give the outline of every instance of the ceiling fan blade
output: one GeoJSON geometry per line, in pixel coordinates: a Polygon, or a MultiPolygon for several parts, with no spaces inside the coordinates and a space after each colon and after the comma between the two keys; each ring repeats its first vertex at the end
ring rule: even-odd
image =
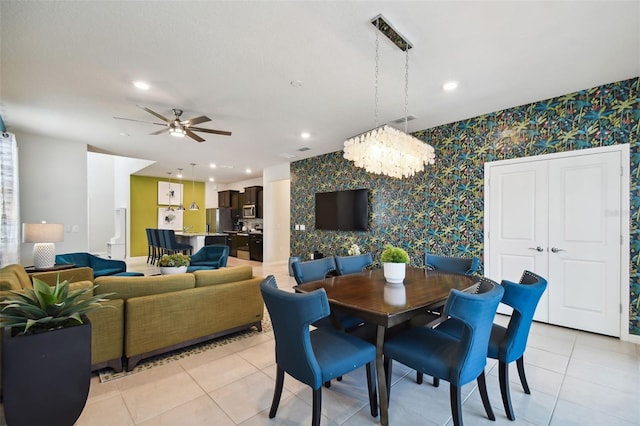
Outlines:
{"type": "Polygon", "coordinates": [[[198,142],[202,142],[206,140],[202,138],[191,131],[187,128],[185,128],[186,135],[190,137],[198,142]]]}
{"type": "Polygon", "coordinates": [[[156,112],[146,107],[138,105],[138,107],[155,116],[163,120],[168,123],[170,120],[156,112]]]}
{"type": "Polygon", "coordinates": [[[134,119],[119,117],[113,117],[114,119],[130,121],[143,123],[150,124],[165,126],[168,125],[165,123],[158,123],[145,121],[134,119]]]}
{"type": "Polygon", "coordinates": [[[187,123],[190,127],[192,125],[196,125],[201,123],[211,121],[211,119],[206,116],[201,116],[186,120],[182,122],[182,123],[186,125],[187,123]]]}
{"type": "Polygon", "coordinates": [[[219,130],[202,128],[196,127],[189,127],[190,130],[194,131],[210,133],[215,134],[230,136],[233,132],[219,130]]]}
{"type": "Polygon", "coordinates": [[[169,131],[169,127],[165,124],[165,128],[162,129],[151,133],[148,134],[150,135],[156,135],[161,134],[165,132],[169,131]]]}

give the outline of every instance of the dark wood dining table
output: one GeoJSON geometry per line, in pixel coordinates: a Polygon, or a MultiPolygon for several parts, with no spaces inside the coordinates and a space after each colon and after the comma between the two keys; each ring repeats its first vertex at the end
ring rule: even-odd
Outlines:
{"type": "Polygon", "coordinates": [[[375,342],[376,346],[376,363],[381,425],[388,426],[388,404],[386,380],[383,365],[383,347],[387,330],[408,323],[412,318],[444,305],[451,289],[463,290],[472,286],[476,280],[470,276],[408,267],[403,284],[390,284],[385,281],[382,269],[369,270],[359,273],[331,277],[298,285],[293,288],[300,292],[310,292],[321,288],[325,290],[332,309],[338,310],[361,318],[368,324],[376,326],[375,342]]]}

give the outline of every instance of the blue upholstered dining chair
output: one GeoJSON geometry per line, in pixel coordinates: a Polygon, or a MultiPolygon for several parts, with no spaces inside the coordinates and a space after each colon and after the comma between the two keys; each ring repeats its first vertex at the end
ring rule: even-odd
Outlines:
{"type": "Polygon", "coordinates": [[[194,254],[190,256],[190,264],[186,272],[192,272],[196,270],[209,269],[217,269],[222,267],[226,267],[229,253],[229,247],[226,245],[208,245],[204,246],[194,254]]]}
{"type": "Polygon", "coordinates": [[[309,261],[301,261],[293,262],[291,266],[293,271],[294,277],[297,283],[300,284],[312,281],[324,279],[328,274],[334,272],[336,269],[335,258],[333,256],[309,261]]]}
{"type": "Polygon", "coordinates": [[[312,425],[319,425],[321,416],[321,393],[323,383],[366,365],[370,410],[373,417],[378,415],[376,386],[374,381],[376,350],[375,346],[356,337],[331,327],[324,327],[309,331],[311,323],[329,315],[330,311],[328,300],[324,289],[308,293],[295,293],[278,290],[274,276],[270,275],[260,283],[260,287],[263,298],[271,319],[275,340],[275,353],[277,369],[276,382],[269,418],[274,418],[278,409],[284,382],[284,372],[310,386],[313,391],[313,406],[312,425]]]}
{"type": "Polygon", "coordinates": [[[425,255],[425,264],[427,270],[439,270],[447,272],[458,273],[468,275],[472,275],[477,270],[479,263],[479,258],[475,257],[469,258],[464,258],[445,256],[439,256],[427,253],[425,255]]]}
{"type": "Polygon", "coordinates": [[[362,272],[365,268],[369,266],[373,263],[373,259],[371,253],[358,255],[348,256],[336,256],[335,259],[337,274],[340,275],[344,275],[353,273],[362,272]]]}
{"type": "MultiPolygon", "coordinates": [[[[301,284],[312,281],[321,280],[325,278],[328,274],[336,271],[336,265],[334,257],[328,257],[324,258],[302,262],[298,261],[291,264],[296,284],[301,284]]],[[[363,323],[362,319],[336,311],[333,314],[334,319],[338,321],[339,328],[348,331],[353,329],[359,326],[363,323]]],[[[331,319],[327,317],[312,324],[317,327],[329,326],[332,325],[331,319]]]]}
{"type": "MultiPolygon", "coordinates": [[[[488,396],[484,371],[489,341],[494,317],[504,291],[500,285],[486,278],[481,278],[478,285],[473,288],[476,293],[451,290],[443,312],[443,320],[436,328],[424,327],[417,327],[401,333],[384,343],[385,371],[387,378],[391,377],[393,359],[413,369],[450,383],[450,401],[454,425],[462,425],[461,400],[461,387],[467,383],[477,379],[479,391],[488,419],[495,420],[488,396]],[[443,332],[440,328],[451,322],[464,331],[460,337],[443,332]]],[[[390,391],[389,380],[387,380],[388,391],[390,391]]]]}
{"type": "Polygon", "coordinates": [[[518,373],[525,393],[530,395],[530,390],[526,379],[523,356],[536,307],[547,286],[547,280],[534,273],[525,270],[518,284],[503,279],[502,284],[504,290],[503,303],[513,308],[511,318],[506,328],[496,324],[493,325],[488,352],[488,357],[499,361],[499,380],[503,403],[508,418],[513,421],[515,418],[510,397],[508,369],[509,363],[516,361],[518,373]]]}

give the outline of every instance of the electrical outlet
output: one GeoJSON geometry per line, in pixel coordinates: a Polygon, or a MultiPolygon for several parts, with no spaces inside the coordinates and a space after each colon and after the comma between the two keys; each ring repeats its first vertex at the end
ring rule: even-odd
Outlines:
{"type": "Polygon", "coordinates": [[[73,225],[72,228],[71,232],[72,231],[74,233],[80,232],[79,231],[79,225],[73,225]]]}
{"type": "Polygon", "coordinates": [[[300,229],[301,231],[305,231],[306,230],[306,226],[304,225],[300,225],[300,229]]]}

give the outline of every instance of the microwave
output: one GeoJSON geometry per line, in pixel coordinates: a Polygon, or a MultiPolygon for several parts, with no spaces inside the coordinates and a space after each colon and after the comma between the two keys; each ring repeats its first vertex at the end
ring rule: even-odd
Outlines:
{"type": "Polygon", "coordinates": [[[248,219],[257,217],[256,216],[256,206],[254,205],[244,205],[242,209],[242,217],[248,219]]]}

